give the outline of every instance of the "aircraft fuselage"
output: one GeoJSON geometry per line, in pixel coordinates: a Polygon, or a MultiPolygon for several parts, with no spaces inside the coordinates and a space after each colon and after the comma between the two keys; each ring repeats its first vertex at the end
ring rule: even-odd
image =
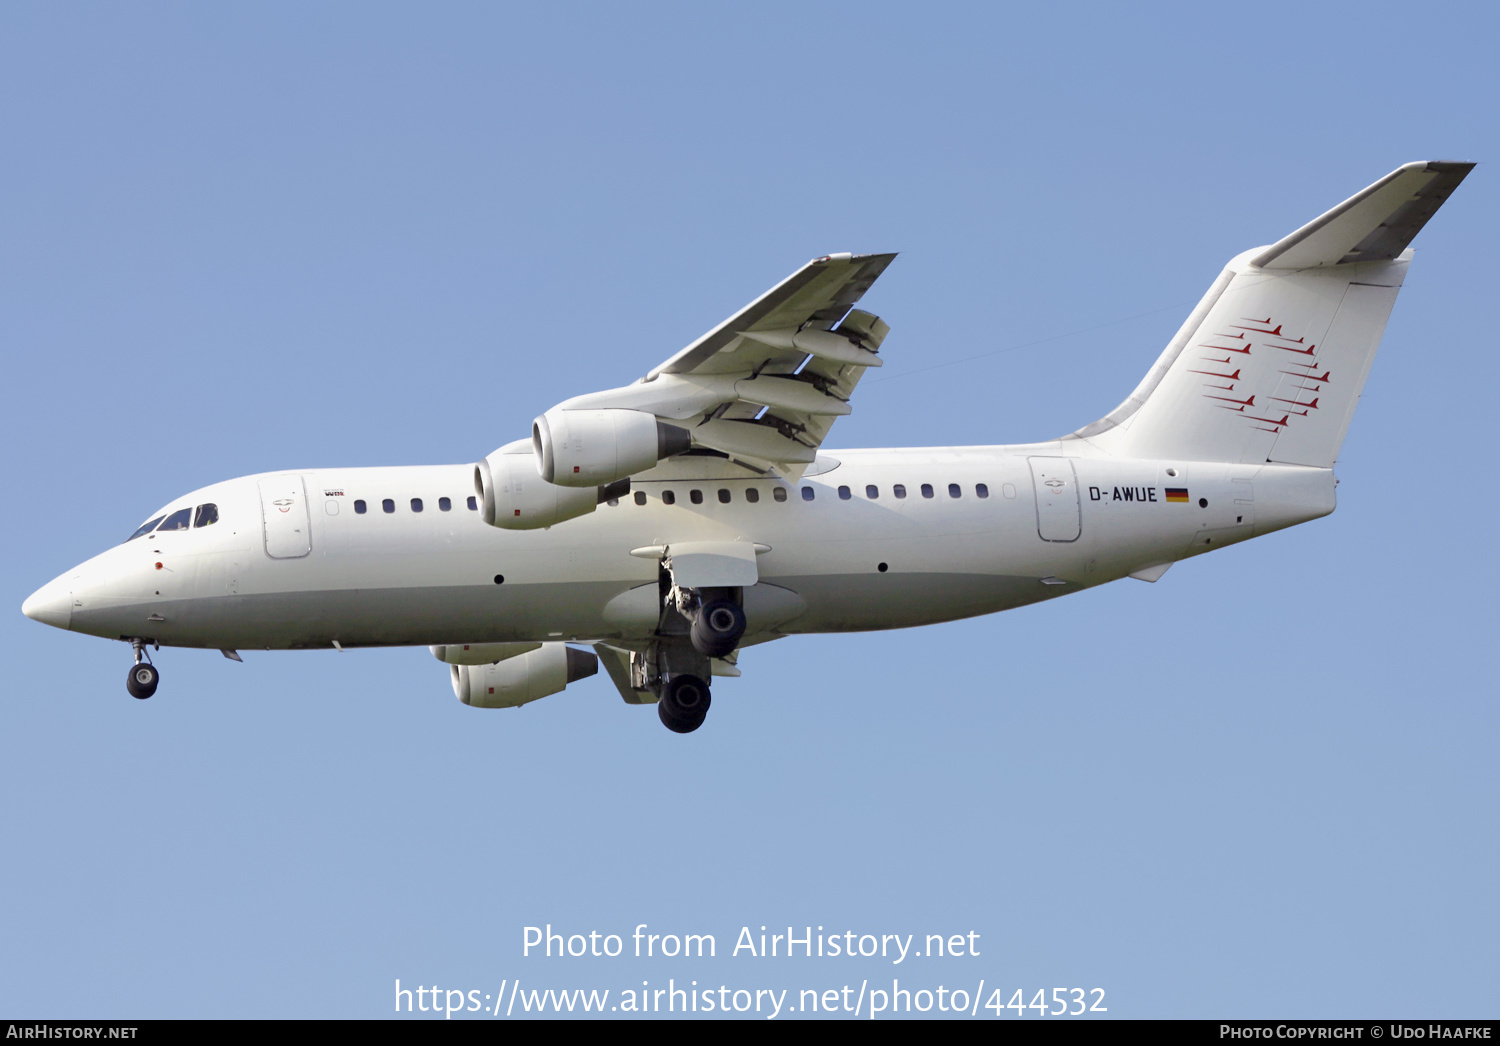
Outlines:
{"type": "Polygon", "coordinates": [[[1170,562],[1327,514],[1334,508],[1332,470],[1294,466],[1122,460],[1061,455],[1058,443],[1026,446],[843,451],[819,461],[802,480],[638,478],[625,498],[544,530],[510,531],[487,525],[474,505],[474,466],[323,469],[267,474],[222,482],[176,500],[164,512],[213,503],[219,519],[209,526],[151,533],[111,549],[58,578],[27,603],[51,624],[107,638],[141,637],[167,646],[262,649],[649,639],[657,627],[659,548],[686,541],[754,543],[759,583],[744,590],[747,644],[789,634],[902,628],[997,612],[1137,574],[1152,580],[1170,562]]]}

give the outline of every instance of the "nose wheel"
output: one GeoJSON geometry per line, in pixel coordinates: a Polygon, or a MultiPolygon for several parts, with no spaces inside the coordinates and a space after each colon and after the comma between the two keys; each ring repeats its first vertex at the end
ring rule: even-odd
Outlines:
{"type": "Polygon", "coordinates": [[[132,697],[143,700],[151,697],[156,691],[159,681],[159,673],[151,664],[143,662],[132,667],[127,678],[127,690],[132,697]]]}
{"type": "Polygon", "coordinates": [[[133,697],[140,700],[148,699],[155,693],[159,682],[159,672],[149,661],[145,652],[145,641],[138,638],[131,640],[136,662],[132,667],[127,677],[127,691],[133,697]]]}

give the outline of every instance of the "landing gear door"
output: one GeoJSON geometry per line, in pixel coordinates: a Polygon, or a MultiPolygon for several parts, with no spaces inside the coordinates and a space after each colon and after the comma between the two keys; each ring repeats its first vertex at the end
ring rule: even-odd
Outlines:
{"type": "Polygon", "coordinates": [[[1079,538],[1081,531],[1081,505],[1075,471],[1071,459],[1056,457],[1030,457],[1029,462],[1033,476],[1036,497],[1038,532],[1042,540],[1053,542],[1072,542],[1079,538]]]}
{"type": "Polygon", "coordinates": [[[674,583],[684,588],[731,587],[750,587],[758,583],[755,546],[749,543],[737,541],[711,542],[674,542],[667,546],[674,583]]]}
{"type": "Polygon", "coordinates": [[[303,482],[301,475],[286,475],[266,478],[259,482],[263,514],[265,547],[267,555],[272,558],[300,558],[308,555],[311,549],[309,518],[303,482]]]}

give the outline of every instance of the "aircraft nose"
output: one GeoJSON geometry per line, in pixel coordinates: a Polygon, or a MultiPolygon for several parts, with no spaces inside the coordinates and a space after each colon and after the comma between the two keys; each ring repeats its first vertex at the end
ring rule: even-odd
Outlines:
{"type": "Polygon", "coordinates": [[[70,629],[73,601],[71,592],[66,584],[54,581],[36,591],[23,603],[22,612],[31,619],[63,629],[70,629]]]}

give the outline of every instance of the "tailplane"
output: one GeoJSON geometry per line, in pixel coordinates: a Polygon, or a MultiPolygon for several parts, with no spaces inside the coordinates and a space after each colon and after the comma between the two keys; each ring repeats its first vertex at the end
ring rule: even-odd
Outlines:
{"type": "Polygon", "coordinates": [[[1245,252],[1230,262],[1129,399],[1106,417],[1072,434],[1112,454],[1128,457],[1252,463],[1273,462],[1331,468],[1344,437],[1412,254],[1407,245],[1474,166],[1470,163],[1424,162],[1407,164],[1274,245],[1245,252]]]}

